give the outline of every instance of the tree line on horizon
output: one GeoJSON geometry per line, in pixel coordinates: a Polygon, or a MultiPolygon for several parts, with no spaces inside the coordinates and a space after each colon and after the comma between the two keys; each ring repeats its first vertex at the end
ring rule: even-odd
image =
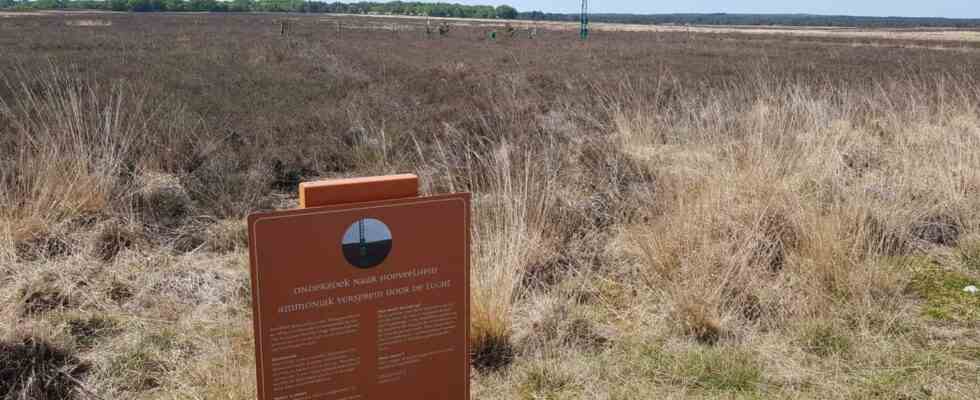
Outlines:
{"type": "MultiPolygon", "coordinates": [[[[468,5],[449,3],[407,2],[400,1],[386,2],[359,2],[351,3],[296,0],[0,0],[0,9],[17,10],[93,10],[147,12],[161,11],[174,12],[186,11],[203,12],[301,12],[318,13],[400,15],[444,17],[577,22],[581,16],[577,13],[547,13],[540,11],[519,11],[512,6],[468,5]]],[[[591,21],[613,23],[690,25],[809,26],[884,28],[941,27],[964,28],[980,28],[980,19],[920,17],[875,17],[832,15],[794,14],[623,14],[597,13],[590,16],[591,21]]]]}
{"type": "Polygon", "coordinates": [[[508,5],[493,6],[485,5],[468,5],[448,3],[404,2],[362,2],[350,3],[296,0],[232,0],[228,1],[212,0],[0,0],[0,9],[41,10],[93,10],[147,12],[179,12],[183,11],[204,12],[298,12],[352,14],[408,15],[442,17],[502,19],[517,19],[519,14],[515,8],[508,5]]]}

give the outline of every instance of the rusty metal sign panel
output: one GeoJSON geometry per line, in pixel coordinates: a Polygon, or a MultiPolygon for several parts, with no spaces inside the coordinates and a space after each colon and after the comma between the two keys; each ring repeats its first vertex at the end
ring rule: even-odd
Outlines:
{"type": "MultiPolygon", "coordinates": [[[[356,399],[449,400],[469,399],[470,364],[468,349],[469,309],[469,258],[470,194],[458,194],[429,197],[405,197],[402,189],[396,199],[360,202],[251,215],[248,220],[258,388],[259,400],[352,400],[356,399]]],[[[350,186],[354,190],[385,183],[383,179],[350,186]]]]}

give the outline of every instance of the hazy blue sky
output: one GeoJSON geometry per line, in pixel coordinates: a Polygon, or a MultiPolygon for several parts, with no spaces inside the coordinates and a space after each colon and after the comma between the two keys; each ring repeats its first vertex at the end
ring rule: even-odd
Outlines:
{"type": "MultiPolygon", "coordinates": [[[[375,219],[365,219],[365,233],[366,241],[370,242],[391,239],[391,234],[386,225],[375,219]]],[[[343,244],[359,243],[359,236],[358,225],[356,222],[346,231],[342,241],[343,244]]]]}
{"type": "MultiPolygon", "coordinates": [[[[709,13],[716,12],[739,13],[795,13],[834,14],[872,16],[911,16],[965,18],[980,18],[980,0],[806,0],[699,0],[677,1],[623,0],[590,0],[590,8],[595,12],[626,13],[709,13]]],[[[522,11],[539,10],[550,12],[577,12],[580,8],[580,0],[563,0],[559,1],[539,0],[495,0],[491,1],[465,0],[469,4],[509,4],[522,11]]]]}

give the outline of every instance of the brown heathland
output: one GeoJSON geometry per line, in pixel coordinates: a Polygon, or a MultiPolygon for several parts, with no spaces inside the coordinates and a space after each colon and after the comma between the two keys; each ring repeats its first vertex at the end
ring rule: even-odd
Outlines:
{"type": "Polygon", "coordinates": [[[374,19],[286,15],[165,15],[93,14],[0,18],[0,399],[121,398],[148,399],[251,399],[255,391],[244,216],[251,211],[296,206],[296,186],[301,180],[408,172],[418,174],[425,192],[474,191],[473,392],[476,399],[643,399],[658,398],[969,399],[980,393],[980,297],[962,289],[980,283],[980,57],[978,42],[882,37],[760,35],[735,32],[598,32],[585,44],[572,32],[542,29],[533,40],[525,30],[487,41],[488,24],[456,25],[446,37],[426,35],[421,25],[374,19]]]}

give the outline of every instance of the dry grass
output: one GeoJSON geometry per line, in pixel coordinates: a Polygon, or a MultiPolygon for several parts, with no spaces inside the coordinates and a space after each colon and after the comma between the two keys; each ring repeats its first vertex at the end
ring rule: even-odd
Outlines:
{"type": "Polygon", "coordinates": [[[479,193],[474,205],[476,225],[473,233],[475,262],[472,283],[472,317],[471,338],[475,365],[481,368],[498,369],[511,361],[513,349],[510,340],[512,326],[508,316],[513,315],[514,300],[525,296],[522,278],[529,265],[540,255],[541,249],[532,244],[543,243],[553,188],[552,184],[540,185],[536,183],[552,181],[541,174],[550,174],[545,170],[534,170],[534,154],[512,154],[513,149],[505,142],[485,158],[474,161],[485,164],[484,171],[491,171],[485,181],[470,189],[479,193]]]}
{"type": "Polygon", "coordinates": [[[599,35],[585,46],[557,31],[543,31],[538,40],[484,41],[481,28],[462,27],[446,39],[429,39],[409,31],[359,29],[333,37],[333,25],[298,17],[293,36],[282,38],[269,16],[104,16],[112,25],[79,31],[65,25],[64,17],[23,17],[1,26],[0,42],[13,56],[0,62],[0,347],[0,398],[136,398],[141,399],[254,398],[254,380],[244,217],[250,211],[295,205],[295,184],[303,179],[410,171],[421,175],[425,193],[474,192],[472,333],[475,399],[801,398],[806,399],[975,398],[980,386],[979,299],[961,289],[980,280],[980,57],[970,52],[941,52],[915,47],[854,47],[792,39],[629,32],[599,35]]]}

